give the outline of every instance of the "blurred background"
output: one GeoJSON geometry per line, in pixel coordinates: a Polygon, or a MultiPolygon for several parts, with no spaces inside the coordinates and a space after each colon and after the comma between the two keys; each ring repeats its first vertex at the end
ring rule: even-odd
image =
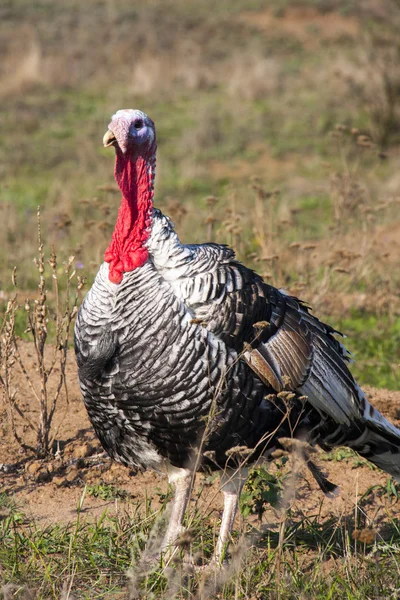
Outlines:
{"type": "Polygon", "coordinates": [[[33,259],[37,249],[36,210],[40,206],[46,252],[54,243],[60,263],[73,254],[77,271],[92,281],[112,232],[120,197],[113,179],[114,153],[101,145],[111,115],[119,108],[141,108],[157,123],[158,151],[155,204],[172,217],[183,242],[217,241],[233,245],[239,258],[260,272],[267,281],[307,300],[316,313],[351,336],[348,345],[356,354],[355,372],[363,382],[398,390],[400,353],[399,291],[400,287],[400,0],[273,0],[201,0],[148,0],[144,3],[125,0],[2,0],[0,11],[0,299],[5,304],[12,289],[11,273],[15,264],[21,297],[38,287],[33,259]]]}

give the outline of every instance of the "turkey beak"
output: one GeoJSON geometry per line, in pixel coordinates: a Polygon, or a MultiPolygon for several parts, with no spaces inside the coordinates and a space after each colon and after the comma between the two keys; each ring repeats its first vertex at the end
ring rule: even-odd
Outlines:
{"type": "Polygon", "coordinates": [[[105,134],[103,138],[103,146],[105,147],[109,147],[113,145],[117,142],[115,135],[111,132],[113,131],[108,130],[105,134]]]}

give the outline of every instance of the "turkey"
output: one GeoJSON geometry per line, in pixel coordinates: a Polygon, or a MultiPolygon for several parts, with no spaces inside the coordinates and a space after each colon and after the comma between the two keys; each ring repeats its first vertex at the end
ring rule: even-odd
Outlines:
{"type": "Polygon", "coordinates": [[[123,196],[112,238],[93,285],[81,305],[75,325],[75,345],[82,396],[95,432],[111,458],[129,467],[166,472],[175,490],[169,523],[160,550],[171,548],[179,536],[194,474],[205,467],[222,471],[221,486],[224,497],[224,509],[214,559],[221,562],[232,528],[243,480],[238,468],[238,454],[245,448],[244,468],[262,456],[268,458],[284,438],[298,438],[326,449],[341,445],[349,446],[398,480],[400,476],[400,432],[370,405],[349,371],[347,352],[335,337],[336,331],[313,316],[306,304],[265,283],[261,277],[235,259],[232,249],[213,243],[182,245],[169,218],[152,206],[156,159],[156,133],[153,121],[140,110],[124,109],[113,115],[103,142],[105,147],[115,146],[115,178],[123,196]]]}

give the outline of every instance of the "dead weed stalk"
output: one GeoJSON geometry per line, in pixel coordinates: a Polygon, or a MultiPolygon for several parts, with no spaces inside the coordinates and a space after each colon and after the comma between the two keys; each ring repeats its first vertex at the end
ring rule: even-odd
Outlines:
{"type": "Polygon", "coordinates": [[[41,231],[40,207],[37,211],[38,253],[34,260],[38,275],[38,290],[35,298],[26,299],[23,307],[18,302],[17,271],[15,267],[11,276],[15,290],[14,296],[9,300],[0,329],[0,382],[11,429],[16,440],[22,448],[32,451],[40,458],[45,457],[51,450],[57,431],[52,431],[52,424],[60,395],[63,389],[68,402],[68,392],[66,378],[66,367],[72,323],[77,312],[79,293],[84,284],[84,279],[76,274],[73,266],[74,257],[70,256],[63,266],[59,266],[55,249],[51,249],[50,257],[46,261],[41,231]],[[17,328],[21,321],[26,324],[25,333],[33,344],[36,367],[36,372],[28,366],[20,345],[17,328]],[[22,427],[23,432],[27,428],[33,432],[35,442],[27,443],[27,436],[20,433],[22,427]],[[30,402],[26,402],[28,393],[35,406],[33,410],[30,402]],[[26,385],[20,387],[21,376],[26,385]]]}

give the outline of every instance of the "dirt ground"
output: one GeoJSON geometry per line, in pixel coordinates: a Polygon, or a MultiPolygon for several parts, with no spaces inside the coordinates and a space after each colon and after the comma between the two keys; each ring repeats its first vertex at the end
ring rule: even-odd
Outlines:
{"type": "MultiPolygon", "coordinates": [[[[56,416],[55,426],[58,431],[55,444],[56,457],[48,461],[39,461],[18,446],[12,435],[5,409],[0,414],[0,491],[11,495],[27,516],[32,516],[41,527],[51,523],[65,523],[76,519],[78,503],[81,499],[85,484],[113,484],[126,491],[130,501],[139,501],[152,497],[152,507],[156,510],[160,503],[160,496],[167,491],[166,477],[151,472],[137,473],[111,462],[103,452],[91,428],[80,394],[74,357],[71,351],[68,361],[67,372],[69,391],[69,402],[67,406],[65,394],[61,397],[56,416]]],[[[330,499],[324,496],[309,473],[304,467],[300,469],[296,484],[296,496],[290,500],[293,514],[318,514],[328,517],[346,518],[354,514],[354,508],[362,496],[371,486],[386,485],[388,479],[386,475],[377,470],[373,470],[366,465],[356,465],[354,459],[339,461],[320,461],[317,454],[315,460],[332,481],[340,486],[336,498],[330,499]]],[[[378,530],[383,527],[388,515],[396,513],[396,506],[381,491],[369,494],[363,508],[367,516],[367,524],[378,530]]],[[[378,409],[396,425],[400,425],[400,392],[395,392],[366,388],[369,399],[378,409]]],[[[101,515],[106,508],[110,516],[123,508],[124,500],[106,500],[86,494],[81,514],[86,518],[93,519],[101,515]]],[[[218,516],[222,504],[216,481],[206,486],[201,496],[200,506],[218,516]]],[[[38,410],[21,372],[18,395],[23,408],[33,420],[38,410]]],[[[20,350],[22,358],[30,372],[35,373],[36,366],[33,345],[21,342],[20,350]]],[[[27,441],[32,442],[32,432],[25,426],[19,430],[27,441]]],[[[200,475],[194,491],[195,496],[200,481],[204,482],[204,476],[200,475]]],[[[267,519],[274,513],[266,514],[267,519]]]]}

